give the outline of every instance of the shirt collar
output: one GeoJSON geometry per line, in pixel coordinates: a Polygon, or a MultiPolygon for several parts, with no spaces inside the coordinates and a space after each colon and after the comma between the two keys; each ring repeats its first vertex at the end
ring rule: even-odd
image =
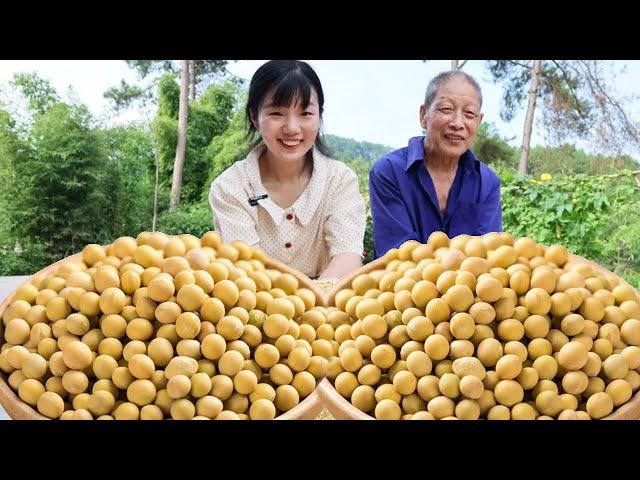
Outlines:
{"type": "MultiPolygon", "coordinates": [[[[407,171],[414,165],[419,162],[424,163],[424,136],[419,137],[414,137],[409,140],[407,150],[407,158],[405,166],[405,171],[407,171]]],[[[459,158],[459,164],[462,165],[465,170],[472,170],[479,167],[479,160],[470,148],[459,158]]]]}
{"type": "MultiPolygon", "coordinates": [[[[307,225],[310,221],[324,196],[324,192],[327,179],[327,158],[313,146],[312,156],[313,160],[313,172],[310,180],[305,190],[292,206],[284,210],[269,198],[260,201],[258,205],[267,211],[276,225],[280,226],[289,211],[293,211],[302,225],[307,225]]],[[[258,159],[266,147],[262,144],[253,149],[246,158],[247,175],[253,195],[258,196],[268,193],[261,179],[258,159]]]]}

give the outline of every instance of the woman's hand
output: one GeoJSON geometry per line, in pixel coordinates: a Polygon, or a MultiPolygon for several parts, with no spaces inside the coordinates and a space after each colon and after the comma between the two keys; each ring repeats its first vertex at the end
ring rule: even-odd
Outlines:
{"type": "Polygon", "coordinates": [[[324,272],[319,277],[319,279],[340,279],[358,268],[362,267],[362,260],[359,255],[352,253],[342,253],[344,254],[339,254],[332,257],[324,272]]]}

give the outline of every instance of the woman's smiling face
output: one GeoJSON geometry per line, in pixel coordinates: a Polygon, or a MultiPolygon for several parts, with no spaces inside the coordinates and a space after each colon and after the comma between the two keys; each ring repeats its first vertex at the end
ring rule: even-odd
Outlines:
{"type": "Polygon", "coordinates": [[[428,108],[424,104],[420,108],[420,124],[426,131],[425,149],[438,157],[458,158],[473,145],[476,133],[483,116],[480,112],[480,98],[474,87],[463,77],[456,76],[450,79],[439,88],[432,103],[428,108]]]}
{"type": "Polygon", "coordinates": [[[316,140],[320,126],[320,119],[317,93],[312,89],[308,105],[304,109],[299,97],[295,97],[290,106],[277,106],[273,104],[273,91],[267,95],[259,110],[257,118],[253,119],[254,125],[261,135],[270,155],[281,161],[288,162],[299,162],[313,146],[316,140]]]}

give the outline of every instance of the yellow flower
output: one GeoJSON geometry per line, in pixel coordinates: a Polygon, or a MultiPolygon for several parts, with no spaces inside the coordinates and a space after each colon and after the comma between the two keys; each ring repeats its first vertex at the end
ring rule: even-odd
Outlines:
{"type": "Polygon", "coordinates": [[[541,178],[542,181],[548,181],[552,179],[552,176],[548,173],[543,173],[540,178],[541,178]]]}
{"type": "Polygon", "coordinates": [[[532,184],[538,184],[539,182],[534,179],[531,179],[530,182],[532,184]]]}
{"type": "Polygon", "coordinates": [[[574,198],[573,200],[572,198],[572,203],[574,204],[578,202],[578,200],[574,198]]]}

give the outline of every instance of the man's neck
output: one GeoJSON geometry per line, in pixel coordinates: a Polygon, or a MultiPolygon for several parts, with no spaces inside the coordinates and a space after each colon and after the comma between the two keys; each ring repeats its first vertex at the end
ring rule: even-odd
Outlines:
{"type": "Polygon", "coordinates": [[[431,171],[446,173],[450,173],[455,172],[459,163],[459,157],[448,157],[438,156],[425,152],[425,158],[424,163],[427,169],[431,171]]]}

